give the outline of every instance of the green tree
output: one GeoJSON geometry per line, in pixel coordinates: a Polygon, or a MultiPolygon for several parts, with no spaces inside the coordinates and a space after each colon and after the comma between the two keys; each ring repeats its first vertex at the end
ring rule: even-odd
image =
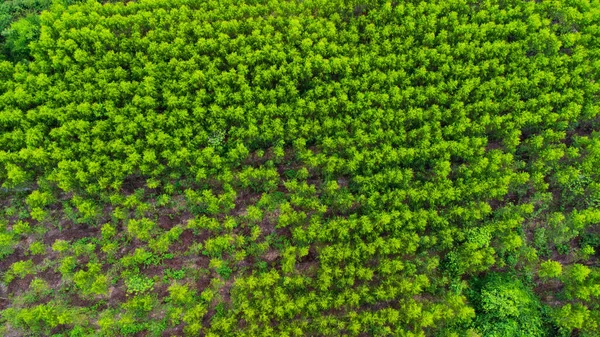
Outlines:
{"type": "Polygon", "coordinates": [[[474,288],[473,299],[477,315],[475,319],[475,328],[485,336],[545,336],[541,311],[541,305],[538,298],[518,279],[505,274],[492,273],[477,283],[474,288]]]}

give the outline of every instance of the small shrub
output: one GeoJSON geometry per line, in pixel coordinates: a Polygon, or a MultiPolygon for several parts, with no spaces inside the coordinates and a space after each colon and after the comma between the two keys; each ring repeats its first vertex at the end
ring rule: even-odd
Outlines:
{"type": "Polygon", "coordinates": [[[23,278],[26,276],[35,272],[34,265],[32,260],[28,260],[24,261],[19,261],[12,264],[9,269],[6,273],[4,277],[6,283],[10,283],[15,277],[23,278]]]}
{"type": "Polygon", "coordinates": [[[33,255],[41,255],[46,253],[46,247],[42,242],[36,241],[34,242],[32,242],[29,247],[29,252],[33,255]]]}
{"type": "Polygon", "coordinates": [[[562,266],[559,262],[550,260],[541,263],[540,267],[538,271],[538,276],[543,279],[555,278],[561,275],[562,271],[562,266]]]}
{"type": "Polygon", "coordinates": [[[125,282],[127,288],[127,292],[132,294],[143,293],[152,290],[154,285],[154,281],[148,277],[141,275],[137,274],[128,278],[125,282]]]}

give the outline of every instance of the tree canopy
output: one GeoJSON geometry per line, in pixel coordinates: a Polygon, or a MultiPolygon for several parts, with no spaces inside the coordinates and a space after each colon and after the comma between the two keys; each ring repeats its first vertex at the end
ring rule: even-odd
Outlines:
{"type": "Polygon", "coordinates": [[[374,1],[147,0],[104,2],[54,1],[4,26],[5,57],[0,63],[0,220],[1,332],[61,336],[184,335],[229,336],[362,336],[594,336],[600,332],[598,270],[600,208],[600,104],[600,1],[588,1],[374,1]]]}

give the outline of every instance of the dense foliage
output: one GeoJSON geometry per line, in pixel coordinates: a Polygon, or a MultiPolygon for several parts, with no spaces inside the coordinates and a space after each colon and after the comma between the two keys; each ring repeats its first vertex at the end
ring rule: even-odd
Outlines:
{"type": "Polygon", "coordinates": [[[540,1],[323,1],[146,0],[110,3],[91,0],[73,5],[54,0],[45,11],[14,22],[7,31],[8,57],[0,63],[0,312],[4,335],[105,336],[137,335],[276,336],[324,335],[329,336],[597,336],[600,332],[599,281],[600,167],[600,1],[540,1]]]}

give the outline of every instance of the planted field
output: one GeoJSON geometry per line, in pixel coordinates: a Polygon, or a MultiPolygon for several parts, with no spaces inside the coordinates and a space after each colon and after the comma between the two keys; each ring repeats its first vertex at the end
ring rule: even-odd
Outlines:
{"type": "Polygon", "coordinates": [[[600,335],[600,1],[322,1],[145,0],[100,2],[90,1],[9,2],[0,6],[0,24],[5,24],[0,65],[0,334],[7,336],[594,336],[600,335]]]}

